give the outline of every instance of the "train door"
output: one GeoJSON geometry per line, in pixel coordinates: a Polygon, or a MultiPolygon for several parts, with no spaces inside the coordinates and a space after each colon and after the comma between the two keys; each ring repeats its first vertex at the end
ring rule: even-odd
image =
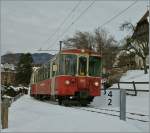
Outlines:
{"type": "Polygon", "coordinates": [[[88,65],[89,59],[88,55],[79,55],[78,58],[78,75],[81,76],[88,76],[88,65]]]}
{"type": "Polygon", "coordinates": [[[51,67],[51,95],[54,96],[55,94],[55,79],[57,72],[57,68],[58,70],[56,60],[54,60],[53,62],[52,60],[51,67]]]}

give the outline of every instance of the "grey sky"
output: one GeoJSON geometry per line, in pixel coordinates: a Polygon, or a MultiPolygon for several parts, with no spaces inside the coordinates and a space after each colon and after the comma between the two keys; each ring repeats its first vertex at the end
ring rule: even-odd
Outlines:
{"type": "MultiPolygon", "coordinates": [[[[62,27],[58,33],[51,39],[47,40],[50,36],[57,28],[63,20],[78,2],[79,1],[44,1],[5,1],[1,2],[1,49],[2,55],[8,51],[15,52],[33,52],[31,53],[37,52],[38,48],[46,49],[50,47],[52,49],[58,49],[58,42],[54,43],[56,39],[61,40],[68,37],[72,36],[76,31],[88,31],[93,32],[95,28],[96,28],[105,22],[113,16],[134,2],[132,1],[96,1],[92,7],[73,25],[65,35],[59,37],[63,32],[72,22],[92,1],[82,1],[77,9],[66,22],[62,27]]],[[[126,34],[126,32],[119,31],[119,25],[125,21],[129,21],[135,24],[144,14],[147,9],[148,1],[138,1],[136,4],[120,16],[104,27],[110,34],[114,36],[117,41],[121,40],[126,34]]]]}

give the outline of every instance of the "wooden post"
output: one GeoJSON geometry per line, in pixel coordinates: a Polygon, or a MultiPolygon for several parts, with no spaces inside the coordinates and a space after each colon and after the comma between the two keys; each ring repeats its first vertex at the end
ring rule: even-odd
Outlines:
{"type": "Polygon", "coordinates": [[[135,93],[136,94],[133,96],[137,96],[137,92],[136,88],[135,83],[136,82],[132,81],[135,93]]]}
{"type": "Polygon", "coordinates": [[[8,111],[9,103],[9,99],[4,99],[2,103],[1,104],[1,117],[2,129],[8,128],[8,111]]]}
{"type": "Polygon", "coordinates": [[[120,83],[118,81],[118,87],[120,90],[120,83]]]}

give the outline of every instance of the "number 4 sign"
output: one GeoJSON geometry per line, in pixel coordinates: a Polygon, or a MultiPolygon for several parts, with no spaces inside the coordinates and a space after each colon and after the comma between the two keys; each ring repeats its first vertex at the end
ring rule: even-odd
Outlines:
{"type": "Polygon", "coordinates": [[[120,105],[120,90],[114,89],[108,89],[110,90],[106,89],[108,90],[102,90],[101,92],[101,96],[97,97],[99,102],[95,104],[97,104],[97,106],[104,107],[111,107],[109,106],[114,107],[119,107],[120,105]]]}
{"type": "MultiPolygon", "coordinates": [[[[112,105],[112,91],[109,91],[108,94],[108,105],[112,105]]],[[[107,94],[107,93],[106,92],[106,94],[107,94]]]]}

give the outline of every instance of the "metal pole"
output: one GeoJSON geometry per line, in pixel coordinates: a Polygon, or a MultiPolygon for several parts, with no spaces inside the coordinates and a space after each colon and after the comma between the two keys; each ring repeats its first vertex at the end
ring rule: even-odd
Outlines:
{"type": "Polygon", "coordinates": [[[62,49],[62,41],[60,41],[60,52],[62,49]]]}
{"type": "Polygon", "coordinates": [[[126,119],[126,90],[124,89],[120,89],[120,119],[125,121],[126,119]]]}

